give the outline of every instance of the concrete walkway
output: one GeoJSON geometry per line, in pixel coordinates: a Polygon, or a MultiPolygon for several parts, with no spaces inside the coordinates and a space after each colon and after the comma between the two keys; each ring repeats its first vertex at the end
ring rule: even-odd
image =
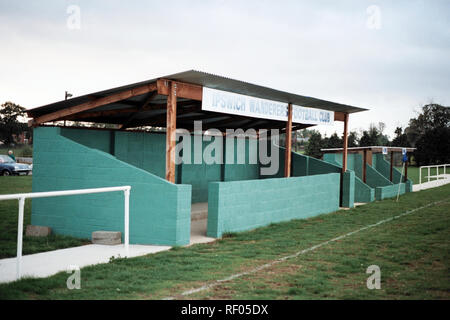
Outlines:
{"type": "MultiPolygon", "coordinates": [[[[450,174],[446,174],[445,177],[445,179],[434,180],[429,182],[424,182],[421,184],[414,184],[413,187],[413,192],[414,192],[431,188],[439,187],[440,186],[450,183],[450,174]]],[[[441,175],[441,177],[443,176],[445,175],[441,175]]]]}
{"type": "MultiPolygon", "coordinates": [[[[111,257],[125,257],[125,250],[123,245],[105,245],[92,244],[88,245],[45,252],[22,256],[22,277],[30,277],[41,278],[50,276],[62,271],[67,271],[69,266],[77,266],[81,268],[86,266],[109,262],[111,257]]],[[[189,246],[195,244],[212,242],[217,239],[206,236],[207,222],[207,203],[192,204],[191,238],[189,246]]],[[[16,258],[0,259],[0,283],[11,282],[16,280],[16,258]]],[[[136,257],[168,250],[172,247],[168,246],[143,245],[130,245],[128,257],[136,257]]]]}
{"type": "MultiPolygon", "coordinates": [[[[108,263],[111,257],[125,257],[124,245],[102,245],[92,244],[88,245],[51,251],[22,256],[22,277],[47,277],[62,271],[67,271],[69,266],[77,266],[80,268],[91,265],[102,263],[108,263]]],[[[16,280],[16,258],[8,258],[0,260],[0,283],[10,282],[16,280]]],[[[129,257],[135,257],[167,250],[171,248],[170,246],[131,245],[129,246],[129,257]]]]}

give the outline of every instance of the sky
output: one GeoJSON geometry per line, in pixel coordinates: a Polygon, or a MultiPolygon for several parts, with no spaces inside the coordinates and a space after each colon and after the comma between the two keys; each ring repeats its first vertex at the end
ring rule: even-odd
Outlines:
{"type": "MultiPolygon", "coordinates": [[[[0,103],[10,101],[31,108],[62,100],[66,90],[76,96],[192,69],[203,71],[294,93],[370,109],[371,110],[350,115],[349,130],[359,131],[379,122],[386,123],[385,133],[392,137],[397,126],[406,127],[410,118],[416,116],[421,105],[432,102],[450,106],[450,1],[429,0],[423,1],[406,0],[376,1],[355,0],[277,1],[177,1],[57,0],[35,1],[14,1],[0,0],[0,103]]],[[[338,122],[333,127],[317,126],[323,134],[342,133],[342,123],[338,122]]]]}

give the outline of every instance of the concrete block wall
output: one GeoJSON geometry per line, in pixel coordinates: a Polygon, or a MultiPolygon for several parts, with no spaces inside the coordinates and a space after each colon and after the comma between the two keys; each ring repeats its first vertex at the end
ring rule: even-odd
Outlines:
{"type": "MultiPolygon", "coordinates": [[[[33,192],[105,187],[127,185],[132,187],[130,197],[130,243],[141,244],[179,245],[188,244],[190,239],[190,220],[191,186],[172,184],[157,176],[124,162],[105,152],[85,146],[61,135],[61,128],[53,127],[39,127],[34,129],[34,162],[32,187],[33,192]]],[[[32,201],[32,224],[51,227],[55,233],[83,238],[90,238],[93,231],[103,230],[124,232],[124,205],[123,192],[34,199],[32,201]]]]}
{"type": "MultiPolygon", "coordinates": [[[[375,200],[381,200],[393,197],[397,195],[399,188],[399,184],[394,184],[386,178],[380,172],[376,170],[371,166],[367,165],[366,177],[366,181],[369,186],[375,188],[375,200]]],[[[403,183],[401,183],[400,188],[400,194],[404,194],[407,186],[403,183]]],[[[379,159],[376,160],[380,163],[382,161],[379,159]]]]}
{"type": "Polygon", "coordinates": [[[392,183],[387,179],[379,172],[371,166],[367,164],[366,165],[366,184],[373,188],[392,185],[392,183]]]}
{"type": "MultiPolygon", "coordinates": [[[[354,202],[361,202],[363,203],[375,201],[375,189],[362,181],[362,156],[359,154],[348,154],[348,171],[355,171],[354,182],[354,202]]],[[[324,154],[323,158],[325,162],[329,163],[342,168],[342,154],[332,153],[327,153],[329,154],[324,154]]]]}
{"type": "Polygon", "coordinates": [[[208,211],[208,220],[207,235],[211,237],[220,237],[226,232],[232,232],[248,230],[267,225],[271,223],[295,219],[306,218],[338,210],[339,204],[340,174],[336,173],[288,178],[270,178],[266,179],[226,182],[214,182],[209,184],[208,211]]]}
{"type": "Polygon", "coordinates": [[[354,195],[355,202],[365,203],[374,201],[375,199],[375,189],[370,187],[366,184],[358,177],[356,175],[355,180],[355,197],[354,195]]]}
{"type": "MultiPolygon", "coordinates": [[[[356,154],[352,153],[348,155],[348,169],[355,171],[355,191],[354,198],[355,202],[370,202],[375,200],[379,200],[391,197],[397,195],[398,189],[398,184],[394,184],[389,180],[390,176],[390,163],[384,159],[383,154],[372,154],[372,166],[366,164],[366,184],[362,180],[362,163],[363,159],[361,154],[356,154]]],[[[324,154],[324,161],[334,165],[338,165],[342,168],[342,154],[328,153],[330,154],[324,154]]],[[[407,192],[412,191],[412,181],[408,180],[404,186],[400,186],[400,194],[407,192]]],[[[393,173],[395,183],[396,179],[400,180],[400,172],[394,168],[393,173]]]]}
{"type": "MultiPolygon", "coordinates": [[[[383,154],[374,154],[373,157],[375,165],[376,170],[380,172],[386,179],[390,179],[390,162],[386,160],[385,159],[383,154]]],[[[394,167],[393,170],[393,183],[397,185],[400,181],[401,180],[403,184],[404,182],[404,175],[402,179],[402,174],[398,169],[394,167]]],[[[412,180],[408,179],[407,180],[405,184],[405,192],[412,192],[412,187],[413,183],[412,180]]]]}
{"type": "MultiPolygon", "coordinates": [[[[388,185],[390,186],[376,187],[375,190],[375,196],[377,200],[382,200],[384,199],[396,197],[399,191],[399,184],[388,185]]],[[[405,193],[405,183],[401,183],[400,186],[400,195],[405,193]]]]}
{"type": "Polygon", "coordinates": [[[343,207],[352,208],[354,207],[355,195],[355,175],[354,171],[346,171],[343,176],[342,187],[343,192],[342,197],[342,205],[343,207]]]}
{"type": "MultiPolygon", "coordinates": [[[[68,128],[61,128],[62,135],[83,145],[112,154],[118,159],[149,172],[165,179],[165,133],[133,132],[105,130],[95,130],[68,128]]],[[[201,150],[194,150],[194,136],[191,136],[191,164],[182,163],[176,166],[176,183],[181,184],[187,184],[192,185],[192,202],[206,202],[208,193],[208,183],[214,181],[229,181],[255,179],[259,179],[259,164],[249,164],[250,153],[258,155],[258,149],[249,148],[249,138],[244,139],[246,156],[244,164],[237,164],[237,157],[235,153],[235,164],[205,164],[202,155],[208,145],[214,142],[215,137],[211,137],[211,141],[203,141],[201,150]],[[202,160],[202,164],[193,164],[196,156],[202,160]]],[[[234,139],[234,150],[237,150],[238,139],[234,139]]],[[[226,153],[222,145],[220,151],[226,157],[226,153]]]]}
{"type": "MultiPolygon", "coordinates": [[[[347,169],[350,170],[354,171],[356,176],[357,177],[361,179],[363,178],[362,165],[363,157],[361,154],[349,153],[347,159],[347,169]]],[[[338,166],[342,169],[342,154],[340,153],[328,153],[323,156],[324,161],[338,166]]]]}

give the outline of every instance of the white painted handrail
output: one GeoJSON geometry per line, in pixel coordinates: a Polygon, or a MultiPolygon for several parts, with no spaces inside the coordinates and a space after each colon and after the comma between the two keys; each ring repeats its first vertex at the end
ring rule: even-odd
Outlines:
{"type": "Polygon", "coordinates": [[[450,168],[450,164],[444,164],[442,165],[438,165],[420,166],[419,169],[419,181],[420,189],[422,189],[422,169],[428,169],[427,182],[430,182],[430,178],[436,178],[438,181],[440,178],[445,179],[449,178],[446,175],[446,167],[449,166],[450,168]],[[431,176],[430,171],[431,168],[436,168],[436,174],[435,176],[431,176]],[[439,172],[439,168],[442,167],[444,168],[443,173],[443,175],[440,175],[439,172]]]}
{"type": "Polygon", "coordinates": [[[125,253],[127,257],[129,254],[129,199],[131,186],[121,186],[119,187],[109,187],[101,188],[81,189],[73,190],[55,191],[45,192],[27,193],[3,195],[0,195],[0,200],[12,200],[17,199],[19,200],[18,223],[17,246],[17,274],[16,278],[20,279],[21,275],[22,257],[23,233],[24,207],[26,198],[37,198],[50,197],[74,195],[86,194],[101,193],[123,191],[124,193],[124,233],[125,253]]]}

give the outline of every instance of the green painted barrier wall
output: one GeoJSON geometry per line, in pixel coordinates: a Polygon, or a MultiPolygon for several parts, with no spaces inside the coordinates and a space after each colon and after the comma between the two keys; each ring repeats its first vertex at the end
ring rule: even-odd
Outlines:
{"type": "Polygon", "coordinates": [[[379,172],[371,166],[367,164],[366,165],[366,184],[373,188],[392,185],[392,183],[387,179],[379,172]]]}
{"type": "MultiPolygon", "coordinates": [[[[377,200],[382,200],[384,199],[396,197],[398,193],[399,189],[399,184],[395,184],[393,185],[381,187],[377,187],[375,190],[375,196],[377,200]]],[[[400,195],[405,193],[405,183],[401,183],[400,186],[400,195]]]]}
{"type": "MultiPolygon", "coordinates": [[[[384,154],[374,154],[372,158],[376,160],[375,161],[376,170],[380,172],[386,179],[390,179],[390,162],[386,160],[385,159],[383,155],[384,154]]],[[[404,175],[401,179],[402,174],[398,169],[394,167],[393,170],[393,183],[398,184],[401,180],[403,184],[404,182],[404,175]]],[[[412,187],[413,183],[411,179],[407,179],[405,188],[405,192],[412,192],[412,187]]]]}
{"type": "MultiPolygon", "coordinates": [[[[61,128],[61,135],[86,146],[112,154],[118,159],[165,179],[165,134],[158,133],[79,129],[71,128],[61,128]]],[[[250,164],[250,157],[258,154],[257,143],[255,148],[250,147],[250,139],[234,138],[236,139],[226,138],[234,141],[234,150],[237,151],[238,140],[244,141],[245,159],[244,164],[237,164],[237,153],[234,158],[234,164],[205,164],[202,156],[206,148],[215,141],[216,137],[211,137],[211,141],[202,141],[202,150],[194,150],[194,136],[191,136],[191,164],[182,163],[176,166],[176,183],[192,185],[192,202],[206,202],[208,195],[208,183],[214,181],[229,181],[259,179],[259,164],[250,164]],[[196,156],[202,160],[202,164],[193,164],[196,156]]],[[[223,146],[220,152],[224,155],[223,146]]]]}
{"type": "MultiPolygon", "coordinates": [[[[384,177],[380,172],[376,170],[371,166],[367,164],[366,180],[368,185],[375,188],[375,196],[376,200],[381,200],[392,197],[396,196],[398,192],[399,186],[398,184],[394,184],[384,177]]],[[[400,194],[404,194],[406,189],[404,184],[402,183],[400,187],[400,194]]],[[[377,158],[378,166],[383,159],[377,158]]]]}
{"type": "MultiPolygon", "coordinates": [[[[348,154],[348,169],[355,172],[354,181],[354,201],[357,202],[364,203],[371,202],[375,200],[375,189],[371,187],[362,181],[362,156],[359,154],[348,154]]],[[[324,154],[324,161],[342,168],[342,154],[333,153],[324,154]]]]}
{"type": "Polygon", "coordinates": [[[309,217],[338,210],[339,204],[340,175],[336,173],[288,178],[276,178],[228,182],[214,182],[209,184],[208,213],[208,220],[207,235],[211,237],[220,237],[226,232],[232,232],[248,230],[267,225],[271,223],[309,217]]]}
{"type": "MultiPolygon", "coordinates": [[[[105,152],[87,147],[61,135],[61,128],[51,127],[39,127],[34,129],[34,163],[32,188],[34,192],[104,187],[128,185],[132,187],[130,198],[130,242],[142,244],[181,245],[188,244],[190,239],[190,220],[191,186],[172,184],[146,171],[126,163],[105,152]]],[[[123,231],[124,211],[123,192],[34,199],[32,201],[32,224],[50,226],[56,234],[69,235],[82,238],[91,238],[91,233],[98,230],[123,231]]],[[[102,132],[99,136],[106,139],[102,132]]],[[[94,134],[90,139],[96,139],[94,134]]]]}
{"type": "MultiPolygon", "coordinates": [[[[347,169],[355,172],[356,177],[362,179],[363,172],[362,167],[362,163],[363,159],[362,155],[353,153],[349,153],[347,156],[347,169]]],[[[323,156],[324,161],[338,166],[342,169],[342,154],[340,153],[328,153],[323,156]]]]}
{"type": "Polygon", "coordinates": [[[346,171],[343,176],[342,187],[343,192],[342,197],[342,205],[343,207],[352,208],[354,207],[355,189],[355,175],[354,171],[346,171]]]}
{"type": "MultiPolygon", "coordinates": [[[[234,164],[224,164],[224,181],[233,181],[244,180],[259,179],[260,171],[259,159],[258,152],[258,142],[256,139],[252,139],[246,138],[247,139],[237,138],[238,139],[227,138],[227,140],[234,140],[234,164]],[[238,143],[244,143],[245,154],[244,163],[242,164],[238,164],[238,143]],[[256,164],[251,164],[251,156],[256,160],[256,164]]],[[[232,152],[225,147],[225,157],[232,152]]]]}
{"type": "Polygon", "coordinates": [[[365,203],[374,201],[375,199],[375,189],[374,189],[370,187],[362,181],[359,177],[355,177],[355,194],[354,199],[355,197],[355,202],[365,203]]]}
{"type": "Polygon", "coordinates": [[[206,164],[203,160],[202,156],[205,149],[210,143],[213,143],[216,138],[213,136],[211,142],[203,141],[202,144],[202,149],[198,151],[194,150],[194,137],[191,135],[191,155],[190,164],[184,163],[178,166],[179,171],[181,167],[181,181],[177,181],[179,182],[192,185],[192,203],[201,202],[206,202],[208,195],[208,183],[214,181],[221,181],[221,176],[222,164],[206,164]],[[200,164],[194,164],[195,156],[203,162],[200,164]]]}
{"type": "Polygon", "coordinates": [[[61,128],[60,131],[61,135],[75,141],[88,147],[97,149],[103,151],[107,153],[111,153],[111,132],[104,130],[87,130],[67,128],[61,128]],[[95,137],[94,139],[92,138],[93,134],[95,137]]]}
{"type": "Polygon", "coordinates": [[[165,134],[156,133],[134,132],[124,132],[118,131],[112,133],[115,134],[115,147],[114,154],[118,159],[156,175],[162,178],[165,178],[165,153],[166,147],[165,134]]]}

